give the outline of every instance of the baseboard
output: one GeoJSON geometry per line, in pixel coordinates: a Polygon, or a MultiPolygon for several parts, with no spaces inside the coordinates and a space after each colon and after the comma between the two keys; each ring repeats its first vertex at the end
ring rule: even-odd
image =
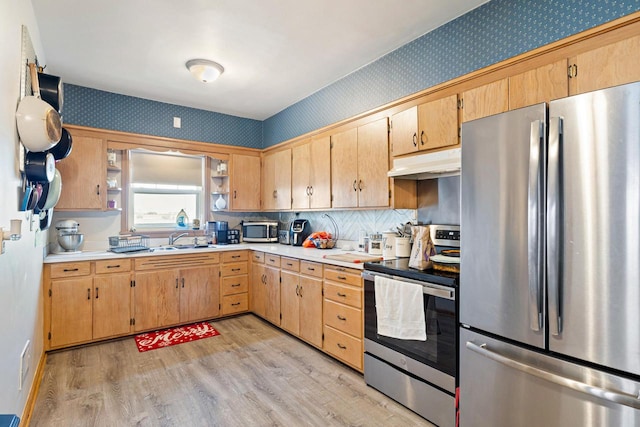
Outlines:
{"type": "Polygon", "coordinates": [[[20,422],[20,427],[29,427],[30,421],[35,404],[36,400],[42,380],[44,372],[44,368],[46,363],[46,353],[43,351],[41,355],[29,393],[22,415],[20,422]]]}

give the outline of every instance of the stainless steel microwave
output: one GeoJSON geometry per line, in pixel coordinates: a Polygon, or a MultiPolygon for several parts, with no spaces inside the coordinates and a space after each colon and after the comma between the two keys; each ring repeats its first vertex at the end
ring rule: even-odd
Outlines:
{"type": "Polygon", "coordinates": [[[243,242],[278,242],[278,222],[274,221],[244,221],[242,224],[243,242]]]}

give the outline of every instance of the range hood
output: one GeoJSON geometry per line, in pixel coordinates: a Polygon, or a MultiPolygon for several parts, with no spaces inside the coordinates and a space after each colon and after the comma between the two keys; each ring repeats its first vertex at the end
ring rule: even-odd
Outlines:
{"type": "Polygon", "coordinates": [[[461,167],[461,148],[456,148],[435,152],[416,155],[402,158],[394,159],[393,164],[393,169],[388,172],[388,176],[398,179],[419,180],[436,179],[436,178],[459,175],[461,167]]]}

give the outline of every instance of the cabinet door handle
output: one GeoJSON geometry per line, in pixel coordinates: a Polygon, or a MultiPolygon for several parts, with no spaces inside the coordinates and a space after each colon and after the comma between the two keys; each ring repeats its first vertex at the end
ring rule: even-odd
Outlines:
{"type": "Polygon", "coordinates": [[[300,296],[298,295],[300,295],[299,292],[299,285],[297,285],[296,288],[296,295],[300,296]]]}
{"type": "Polygon", "coordinates": [[[423,129],[421,132],[420,139],[420,141],[421,145],[425,145],[425,141],[424,138],[425,133],[423,129]]]}
{"type": "Polygon", "coordinates": [[[180,288],[179,287],[179,280],[180,279],[176,278],[176,289],[180,288]]]}
{"type": "Polygon", "coordinates": [[[63,269],[64,272],[72,272],[80,270],[77,268],[72,268],[74,269],[63,269]]]}
{"type": "Polygon", "coordinates": [[[340,292],[337,292],[337,296],[344,298],[348,295],[345,294],[340,292]]]}
{"type": "Polygon", "coordinates": [[[182,283],[182,288],[186,287],[185,286],[185,281],[184,277],[181,279],[182,283]]]}
{"type": "Polygon", "coordinates": [[[90,300],[90,288],[88,288],[87,291],[87,299],[90,300]]]}
{"type": "Polygon", "coordinates": [[[99,297],[99,288],[97,287],[96,286],[95,291],[96,295],[95,298],[98,299],[99,297]]]}
{"type": "Polygon", "coordinates": [[[336,316],[339,320],[344,321],[348,320],[345,318],[347,317],[340,316],[342,315],[338,315],[336,316]]]}
{"type": "Polygon", "coordinates": [[[359,180],[358,184],[358,188],[361,193],[362,190],[362,180],[359,180]]]}
{"type": "Polygon", "coordinates": [[[233,192],[233,198],[236,199],[237,197],[237,192],[235,189],[233,192]]]}
{"type": "Polygon", "coordinates": [[[337,345],[337,347],[343,350],[345,350],[347,347],[339,343],[335,344],[337,345]]]}
{"type": "Polygon", "coordinates": [[[357,191],[356,184],[357,184],[357,180],[354,180],[353,185],[354,192],[355,191],[357,191]]]}
{"type": "Polygon", "coordinates": [[[417,133],[414,133],[412,138],[414,147],[417,147],[417,133]]]}
{"type": "Polygon", "coordinates": [[[312,197],[313,193],[313,186],[311,186],[309,187],[310,191],[310,194],[312,197]]]}
{"type": "Polygon", "coordinates": [[[273,193],[273,198],[276,199],[277,199],[277,190],[274,190],[273,193]]]}
{"type": "Polygon", "coordinates": [[[97,184],[97,195],[100,195],[100,184],[97,184]]]}
{"type": "Polygon", "coordinates": [[[299,295],[302,299],[303,296],[303,291],[302,293],[303,289],[303,288],[300,284],[299,295]]]}

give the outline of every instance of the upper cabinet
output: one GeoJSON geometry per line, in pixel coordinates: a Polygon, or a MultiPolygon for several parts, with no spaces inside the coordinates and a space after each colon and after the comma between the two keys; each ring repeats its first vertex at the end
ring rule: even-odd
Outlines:
{"type": "Polygon", "coordinates": [[[292,148],[292,170],[292,209],[315,209],[331,207],[331,161],[330,136],[311,139],[303,144],[292,148]]]}
{"type": "Polygon", "coordinates": [[[261,172],[260,157],[240,154],[232,154],[231,159],[230,204],[230,209],[237,211],[256,211],[260,210],[260,182],[261,172]]]}
{"type": "Polygon", "coordinates": [[[393,115],[391,128],[392,136],[392,156],[397,156],[423,150],[429,150],[458,144],[458,128],[457,95],[450,96],[418,105],[393,115]]]}
{"type": "Polygon", "coordinates": [[[107,193],[106,173],[107,159],[106,142],[99,138],[73,135],[73,148],[68,157],[55,165],[61,174],[62,188],[60,198],[55,207],[56,210],[97,210],[101,211],[106,209],[107,193]]]}
{"type": "Polygon", "coordinates": [[[266,154],[263,158],[262,179],[262,197],[263,209],[268,210],[287,210],[291,209],[291,166],[292,162],[291,157],[291,149],[286,149],[266,154]]]}
{"type": "Polygon", "coordinates": [[[461,121],[464,122],[508,111],[509,107],[509,84],[508,77],[491,83],[468,90],[462,93],[460,101],[460,107],[462,112],[461,121]]]}
{"type": "Polygon", "coordinates": [[[511,77],[509,79],[509,109],[512,110],[528,106],[561,98],[568,96],[567,62],[566,58],[550,64],[545,65],[511,77]]]}
{"type": "Polygon", "coordinates": [[[601,89],[613,86],[634,82],[640,80],[640,43],[640,34],[627,39],[582,53],[571,59],[568,71],[572,95],[601,89]]]}
{"type": "Polygon", "coordinates": [[[331,136],[331,161],[332,207],[337,208],[364,207],[384,207],[389,206],[389,180],[387,173],[389,169],[388,128],[387,117],[370,123],[335,134],[331,136]]]}

